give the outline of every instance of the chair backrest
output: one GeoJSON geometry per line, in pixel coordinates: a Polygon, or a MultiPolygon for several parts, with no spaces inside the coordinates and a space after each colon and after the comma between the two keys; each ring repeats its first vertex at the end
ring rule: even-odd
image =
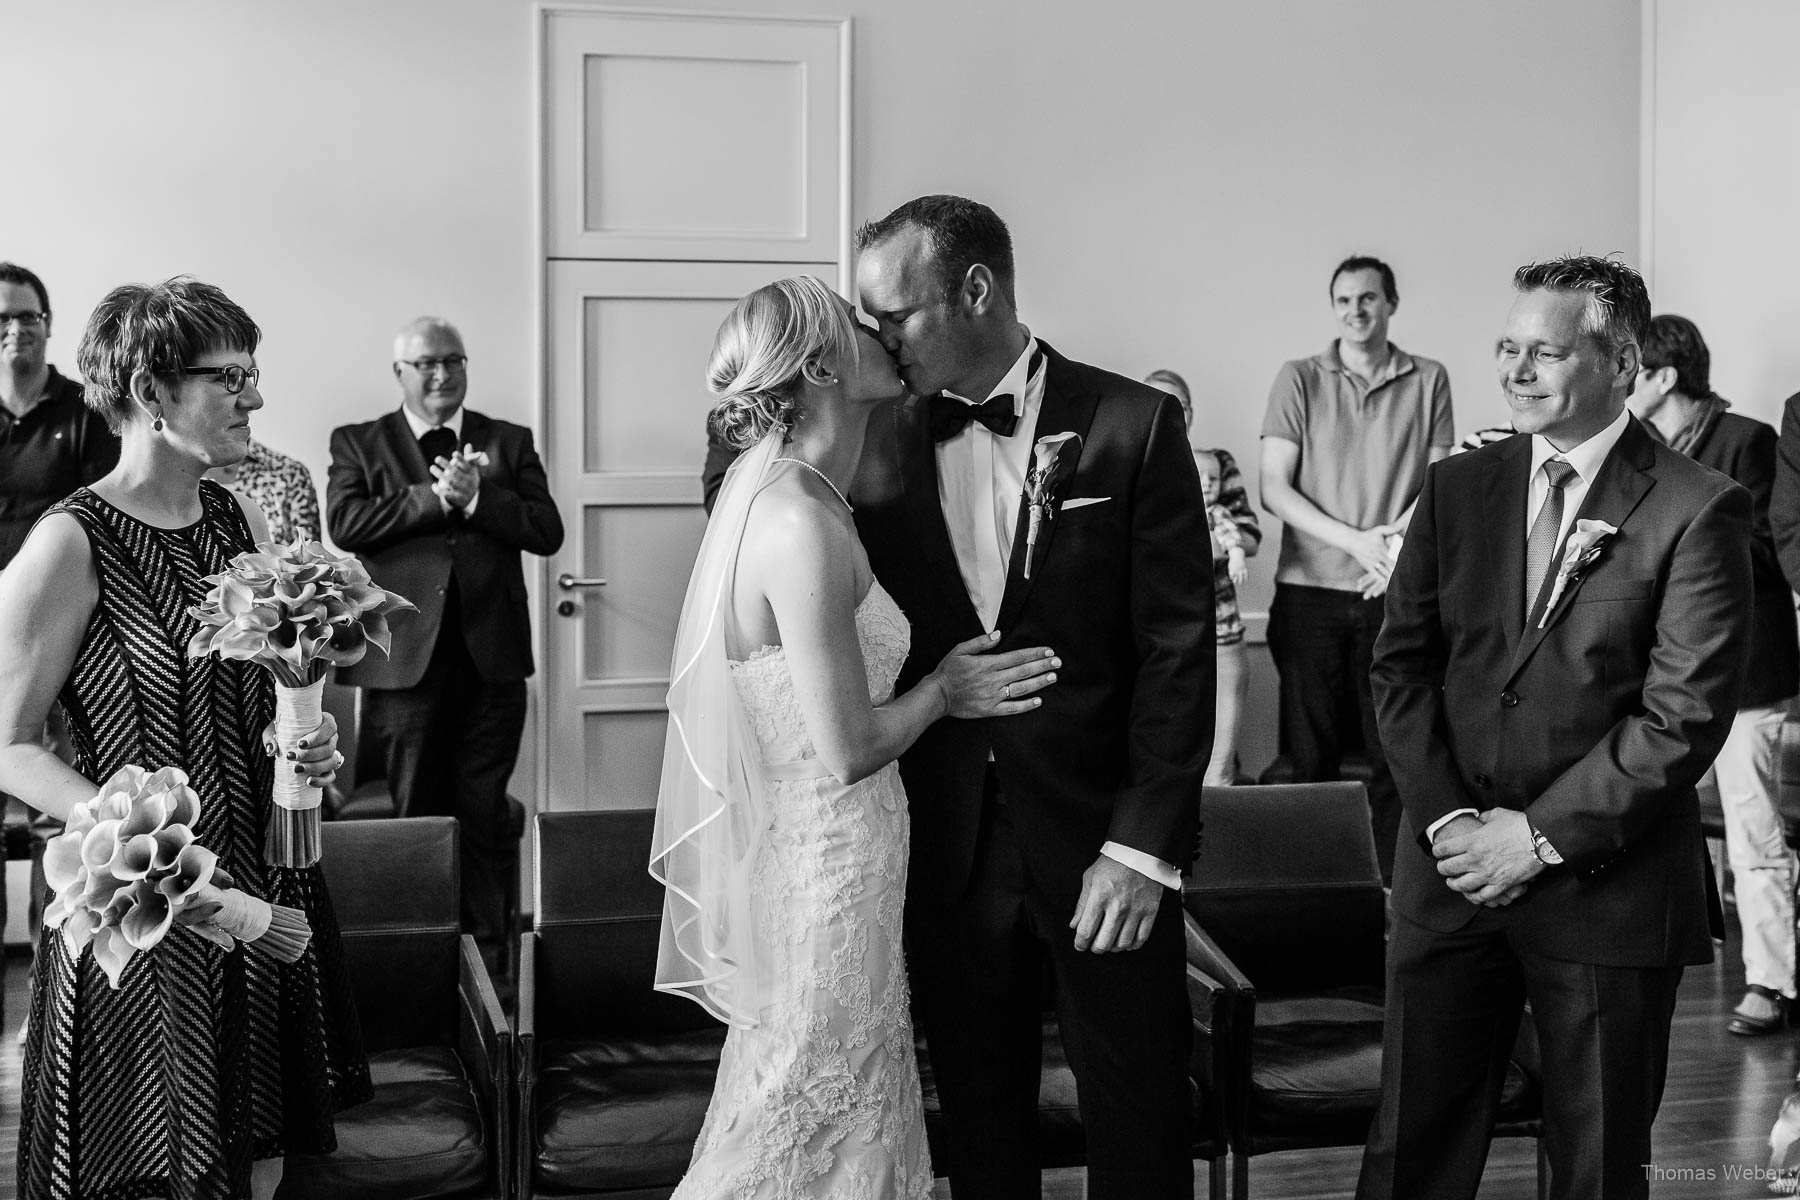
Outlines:
{"type": "Polygon", "coordinates": [[[1385,903],[1363,785],[1352,782],[1213,788],[1203,789],[1201,851],[1184,885],[1184,900],[1190,912],[1262,994],[1280,994],[1350,986],[1383,986],[1385,903]]]}
{"type": "Polygon", "coordinates": [[[536,1028],[539,1038],[576,1034],[676,1032],[717,1026],[717,1022],[691,1000],[654,991],[653,980],[660,941],[663,889],[648,873],[654,810],[541,813],[536,819],[536,1028]]]}
{"type": "Polygon", "coordinates": [[[460,920],[457,825],[449,816],[324,823],[321,861],[336,915],[367,1049],[371,1052],[412,1046],[454,1044],[457,1022],[460,920]]]}

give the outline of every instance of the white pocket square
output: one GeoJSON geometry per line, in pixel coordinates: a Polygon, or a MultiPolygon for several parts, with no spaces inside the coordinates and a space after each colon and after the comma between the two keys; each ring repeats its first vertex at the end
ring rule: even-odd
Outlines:
{"type": "Polygon", "coordinates": [[[1067,511],[1091,505],[1109,501],[1112,497],[1084,497],[1065,500],[1060,507],[1063,511],[1067,511]]]}

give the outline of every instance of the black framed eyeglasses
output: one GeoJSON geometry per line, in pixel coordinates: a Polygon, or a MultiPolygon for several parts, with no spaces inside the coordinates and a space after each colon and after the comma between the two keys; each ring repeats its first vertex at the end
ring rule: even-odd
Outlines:
{"type": "Polygon", "coordinates": [[[424,358],[416,360],[398,360],[415,369],[422,375],[430,375],[440,368],[450,374],[460,373],[466,368],[469,358],[465,355],[450,355],[440,358],[424,358]]]}
{"type": "Polygon", "coordinates": [[[0,313],[0,330],[11,324],[16,324],[23,329],[34,329],[40,327],[46,319],[47,314],[33,311],[12,313],[0,313]]]}
{"type": "Polygon", "coordinates": [[[182,367],[182,373],[191,376],[215,376],[221,378],[228,393],[234,395],[242,393],[247,381],[251,383],[259,383],[260,369],[255,367],[245,368],[237,364],[230,364],[225,366],[209,367],[182,367]]]}

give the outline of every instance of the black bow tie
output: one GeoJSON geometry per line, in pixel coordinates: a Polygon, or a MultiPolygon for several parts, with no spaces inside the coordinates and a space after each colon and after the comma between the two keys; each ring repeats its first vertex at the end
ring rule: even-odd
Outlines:
{"type": "Polygon", "coordinates": [[[979,422],[997,436],[1010,437],[1016,428],[1018,418],[1015,408],[1015,397],[1011,394],[999,394],[980,404],[972,405],[945,395],[937,395],[930,399],[930,426],[934,442],[943,442],[963,431],[971,421],[979,422]]]}

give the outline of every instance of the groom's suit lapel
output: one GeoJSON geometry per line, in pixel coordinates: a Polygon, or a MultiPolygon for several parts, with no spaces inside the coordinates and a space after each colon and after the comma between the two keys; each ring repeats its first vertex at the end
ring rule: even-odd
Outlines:
{"type": "MultiPolygon", "coordinates": [[[[1604,522],[1619,531],[1620,538],[1631,536],[1626,524],[1638,504],[1653,486],[1654,443],[1635,421],[1628,417],[1625,429],[1589,487],[1576,518],[1604,522]]],[[[1561,622],[1586,579],[1595,572],[1605,570],[1610,554],[1602,553],[1600,559],[1567,586],[1555,606],[1548,611],[1541,626],[1526,628],[1515,650],[1507,681],[1515,679],[1547,635],[1561,622]]],[[[1518,609],[1523,599],[1523,562],[1519,571],[1513,578],[1513,608],[1518,609]]],[[[1560,542],[1549,571],[1558,570],[1564,546],[1560,542]]],[[[1522,516],[1515,518],[1515,524],[1522,524],[1522,516]]],[[[1523,513],[1523,502],[1517,511],[1523,513]]]]}
{"type": "Polygon", "coordinates": [[[958,625],[977,632],[983,628],[981,619],[968,595],[945,521],[939,489],[936,454],[929,423],[929,397],[909,397],[896,411],[896,444],[908,530],[916,540],[914,548],[926,577],[936,586],[958,625]]]}
{"type": "Polygon", "coordinates": [[[1061,502],[1069,493],[1087,443],[1100,396],[1081,384],[1071,364],[1046,343],[1039,341],[1046,358],[1046,382],[1033,440],[1071,430],[1079,436],[1062,448],[1051,518],[1041,524],[1031,578],[1025,578],[1029,507],[1022,496],[1014,531],[1005,588],[995,626],[1004,630],[1013,623],[1036,581],[1043,576],[1043,565],[1049,557],[1060,521],[1061,502]]]}

